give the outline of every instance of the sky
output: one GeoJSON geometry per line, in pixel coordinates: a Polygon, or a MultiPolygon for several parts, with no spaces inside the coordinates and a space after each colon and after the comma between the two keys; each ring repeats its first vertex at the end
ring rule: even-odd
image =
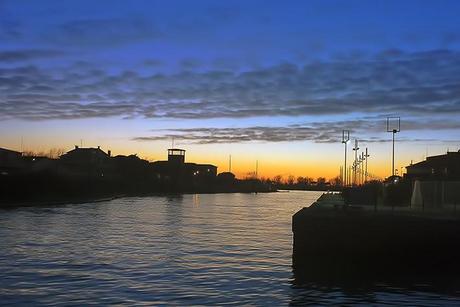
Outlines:
{"type": "Polygon", "coordinates": [[[458,150],[460,145],[460,44],[459,1],[327,1],[164,1],[82,1],[40,1],[0,1],[0,147],[18,150],[47,151],[54,147],[69,150],[75,145],[111,150],[113,154],[134,154],[152,161],[166,159],[166,149],[173,145],[187,150],[186,161],[216,164],[219,172],[228,171],[228,157],[232,154],[232,170],[240,178],[253,171],[258,160],[259,176],[287,175],[331,178],[338,175],[344,160],[344,146],[341,142],[342,130],[350,130],[351,141],[348,147],[348,165],[352,163],[354,139],[359,139],[359,152],[369,149],[368,171],[379,178],[391,175],[392,134],[386,132],[386,117],[401,116],[401,131],[396,134],[395,157],[397,170],[428,156],[458,150]]]}

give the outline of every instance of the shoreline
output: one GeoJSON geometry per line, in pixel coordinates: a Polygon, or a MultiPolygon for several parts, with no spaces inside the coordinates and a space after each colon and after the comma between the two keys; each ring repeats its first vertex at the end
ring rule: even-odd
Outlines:
{"type": "Polygon", "coordinates": [[[125,194],[113,195],[104,197],[84,198],[73,199],[55,200],[57,199],[52,200],[26,201],[12,202],[8,202],[0,203],[0,210],[4,209],[5,210],[18,208],[23,207],[31,207],[52,206],[56,206],[76,204],[89,203],[98,203],[102,202],[109,201],[121,198],[134,197],[149,197],[156,196],[160,197],[171,196],[187,195],[200,194],[232,194],[230,193],[245,194],[272,193],[279,192],[277,189],[272,191],[258,191],[254,192],[242,191],[229,191],[207,192],[181,192],[169,193],[165,192],[159,193],[135,194],[125,194]]]}

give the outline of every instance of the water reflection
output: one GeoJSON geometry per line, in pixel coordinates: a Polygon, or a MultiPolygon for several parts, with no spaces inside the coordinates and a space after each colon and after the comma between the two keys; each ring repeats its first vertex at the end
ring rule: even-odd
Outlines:
{"type": "Polygon", "coordinates": [[[400,305],[410,301],[419,304],[451,304],[459,302],[452,292],[433,292],[425,287],[407,290],[383,284],[371,284],[365,287],[354,284],[325,284],[318,281],[301,279],[297,271],[292,270],[292,245],[291,216],[299,209],[312,203],[320,194],[315,192],[288,192],[290,193],[257,194],[177,195],[140,198],[125,198],[104,203],[72,205],[42,208],[24,208],[0,211],[0,304],[49,305],[64,303],[77,305],[100,304],[194,305],[230,303],[236,305],[248,304],[271,305],[380,303],[389,302],[400,305]]]}
{"type": "Polygon", "coordinates": [[[370,272],[361,272],[355,271],[351,274],[343,271],[338,272],[320,263],[317,263],[313,266],[307,266],[293,265],[293,274],[292,285],[293,293],[290,305],[296,305],[311,302],[318,304],[333,302],[343,304],[354,304],[358,303],[369,304],[379,304],[384,303],[398,305],[431,305],[435,306],[452,304],[457,305],[460,301],[460,278],[453,272],[452,274],[434,275],[421,272],[411,274],[395,271],[388,267],[385,273],[374,274],[370,272]]]}

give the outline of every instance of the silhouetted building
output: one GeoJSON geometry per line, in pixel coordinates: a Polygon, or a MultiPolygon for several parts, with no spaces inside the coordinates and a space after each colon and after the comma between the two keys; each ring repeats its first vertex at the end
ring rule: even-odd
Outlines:
{"type": "Polygon", "coordinates": [[[217,172],[217,167],[213,165],[209,164],[208,164],[207,164],[185,163],[185,167],[187,175],[193,175],[194,177],[201,178],[207,178],[212,179],[216,178],[217,172]]]}
{"type": "Polygon", "coordinates": [[[460,180],[460,151],[456,152],[447,152],[446,154],[442,155],[433,156],[429,157],[424,161],[413,164],[406,167],[407,171],[404,177],[413,180],[417,179],[420,180],[453,180],[457,181],[460,180]]]}
{"type": "Polygon", "coordinates": [[[445,206],[451,206],[460,203],[460,151],[456,152],[447,152],[446,154],[429,157],[424,161],[406,166],[407,172],[404,177],[409,180],[411,184],[412,190],[411,198],[410,202],[413,207],[428,208],[441,208],[445,206]]]}
{"type": "Polygon", "coordinates": [[[184,164],[185,162],[185,150],[175,148],[177,149],[168,149],[168,164],[171,165],[180,166],[184,164]]]}
{"type": "Polygon", "coordinates": [[[0,175],[9,175],[13,173],[19,172],[23,167],[24,166],[22,158],[22,154],[19,152],[3,148],[0,148],[0,175]]]}
{"type": "Polygon", "coordinates": [[[115,174],[118,176],[126,178],[136,178],[146,176],[150,170],[149,165],[149,161],[140,159],[137,155],[133,154],[128,156],[120,155],[111,158],[111,167],[115,174]]]}
{"type": "Polygon", "coordinates": [[[56,171],[58,166],[58,160],[43,156],[24,156],[23,159],[25,167],[24,171],[28,173],[51,172],[56,171]]]}
{"type": "Polygon", "coordinates": [[[222,172],[217,175],[217,178],[220,182],[225,183],[230,183],[234,181],[235,179],[235,175],[233,173],[229,172],[222,172]]]}
{"type": "Polygon", "coordinates": [[[96,148],[80,148],[79,146],[75,146],[75,148],[61,156],[60,157],[60,163],[63,168],[63,172],[70,172],[71,175],[98,176],[104,176],[104,172],[109,168],[109,162],[110,154],[101,150],[99,146],[96,148]]]}
{"type": "Polygon", "coordinates": [[[168,161],[158,161],[151,163],[152,169],[157,175],[158,179],[163,179],[175,181],[195,181],[211,179],[215,179],[217,172],[217,167],[211,164],[207,164],[185,163],[185,150],[176,148],[168,149],[168,161]]]}

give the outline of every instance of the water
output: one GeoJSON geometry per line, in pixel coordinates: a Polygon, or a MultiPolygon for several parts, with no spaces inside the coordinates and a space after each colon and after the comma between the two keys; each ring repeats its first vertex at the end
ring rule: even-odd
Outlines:
{"type": "Polygon", "coordinates": [[[0,305],[77,305],[100,304],[155,305],[249,304],[256,305],[323,304],[371,304],[388,303],[398,305],[459,305],[460,301],[453,293],[438,293],[424,287],[408,290],[382,285],[372,285],[365,289],[343,289],[339,287],[328,288],[313,284],[295,285],[291,266],[292,246],[291,217],[299,209],[310,204],[320,196],[319,192],[292,192],[286,193],[248,194],[187,195],[171,197],[126,198],[100,203],[0,210],[0,305]]]}

